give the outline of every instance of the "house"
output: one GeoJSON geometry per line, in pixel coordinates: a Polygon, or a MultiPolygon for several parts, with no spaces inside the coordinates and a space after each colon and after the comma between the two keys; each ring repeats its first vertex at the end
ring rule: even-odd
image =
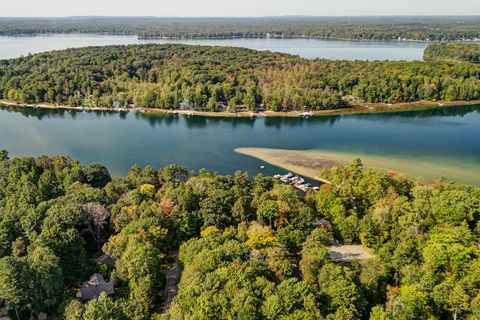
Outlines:
{"type": "Polygon", "coordinates": [[[220,112],[223,112],[227,110],[228,106],[222,102],[219,102],[217,105],[216,110],[220,112]]]}
{"type": "Polygon", "coordinates": [[[329,230],[332,230],[332,224],[329,220],[325,219],[321,219],[313,222],[312,225],[314,227],[319,227],[321,226],[329,230]]]}
{"type": "Polygon", "coordinates": [[[79,291],[76,296],[84,301],[96,300],[101,295],[99,294],[104,293],[110,295],[114,293],[114,288],[112,282],[106,282],[103,275],[96,273],[90,277],[89,281],[85,282],[83,287],[79,291]]]}
{"type": "Polygon", "coordinates": [[[181,102],[179,108],[179,110],[189,110],[191,109],[189,105],[187,105],[189,104],[185,102],[181,102]]]}
{"type": "Polygon", "coordinates": [[[103,254],[95,259],[95,262],[98,264],[105,264],[111,268],[113,268],[115,265],[115,259],[111,256],[108,254],[103,253],[103,254]]]}

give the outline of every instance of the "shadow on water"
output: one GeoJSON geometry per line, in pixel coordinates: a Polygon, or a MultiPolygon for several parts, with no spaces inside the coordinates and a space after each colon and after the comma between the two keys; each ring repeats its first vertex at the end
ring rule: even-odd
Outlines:
{"type": "Polygon", "coordinates": [[[462,117],[473,112],[480,113],[480,105],[466,105],[462,106],[451,106],[440,108],[434,108],[415,110],[398,111],[394,112],[373,113],[367,114],[347,115],[344,117],[354,117],[358,119],[367,120],[386,120],[396,118],[421,118],[444,117],[462,117]]]}
{"type": "Polygon", "coordinates": [[[188,128],[204,128],[210,125],[227,124],[233,127],[241,126],[254,127],[257,122],[263,123],[265,127],[271,127],[279,129],[283,127],[318,126],[326,126],[331,127],[345,118],[354,118],[363,120],[382,121],[392,119],[404,118],[406,119],[440,117],[450,117],[455,116],[462,117],[470,113],[475,112],[480,113],[480,105],[469,105],[467,106],[456,106],[441,108],[436,108],[417,110],[377,113],[348,115],[334,115],[309,118],[293,117],[276,117],[256,118],[252,119],[244,117],[211,117],[199,116],[189,117],[181,115],[163,114],[140,114],[136,115],[138,119],[148,121],[152,127],[156,125],[169,125],[178,123],[182,118],[185,124],[188,128]]]}
{"type": "MultiPolygon", "coordinates": [[[[204,128],[209,125],[228,124],[233,127],[241,126],[254,127],[257,122],[263,123],[265,127],[271,127],[279,129],[283,127],[314,126],[333,126],[339,122],[344,118],[352,118],[371,121],[386,121],[390,119],[408,118],[412,119],[417,118],[448,117],[462,117],[473,112],[480,113],[480,105],[469,105],[465,106],[454,106],[442,108],[436,108],[405,111],[348,115],[338,115],[315,117],[306,119],[298,117],[276,117],[256,118],[252,119],[243,117],[235,118],[231,117],[207,117],[201,116],[187,117],[182,115],[146,113],[146,114],[135,113],[133,116],[138,120],[148,122],[151,127],[164,125],[169,126],[180,123],[182,120],[188,128],[204,128]]],[[[129,112],[119,112],[88,110],[82,111],[78,110],[60,109],[30,108],[11,106],[0,106],[0,110],[10,112],[18,113],[28,118],[32,117],[41,120],[45,118],[51,119],[57,118],[62,119],[67,116],[75,120],[83,114],[93,114],[98,118],[118,116],[121,119],[125,120],[128,116],[129,112]]]]}

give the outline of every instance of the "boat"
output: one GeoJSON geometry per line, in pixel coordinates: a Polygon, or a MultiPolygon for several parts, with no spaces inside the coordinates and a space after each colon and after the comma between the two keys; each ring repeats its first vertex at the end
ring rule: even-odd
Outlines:
{"type": "Polygon", "coordinates": [[[290,179],[288,178],[283,177],[279,180],[282,182],[286,184],[290,183],[290,179]]]}
{"type": "Polygon", "coordinates": [[[314,113],[312,112],[303,112],[298,115],[301,117],[302,117],[306,118],[314,116],[314,113]]]}
{"type": "Polygon", "coordinates": [[[261,165],[263,166],[260,166],[261,169],[265,169],[265,166],[261,165]]]}
{"type": "Polygon", "coordinates": [[[320,189],[320,187],[315,187],[310,183],[306,183],[304,178],[297,175],[295,176],[290,172],[284,175],[276,174],[273,177],[276,179],[281,181],[282,183],[291,185],[295,188],[301,191],[306,193],[310,191],[318,192],[320,189]]]}

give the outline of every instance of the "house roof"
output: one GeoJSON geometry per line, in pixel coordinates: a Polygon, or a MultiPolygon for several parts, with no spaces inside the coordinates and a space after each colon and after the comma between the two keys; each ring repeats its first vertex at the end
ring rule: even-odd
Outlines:
{"type": "Polygon", "coordinates": [[[105,283],[106,282],[102,274],[96,273],[90,277],[89,281],[85,283],[85,286],[93,286],[105,283]]]}
{"type": "Polygon", "coordinates": [[[98,263],[103,263],[111,267],[114,267],[115,263],[115,259],[111,256],[109,254],[105,254],[105,253],[95,259],[95,261],[98,265],[98,263]]]}
{"type": "Polygon", "coordinates": [[[101,293],[105,292],[108,296],[114,293],[114,288],[112,283],[108,282],[109,283],[104,283],[97,285],[86,287],[81,288],[80,291],[80,295],[83,300],[89,300],[98,299],[101,293]]]}

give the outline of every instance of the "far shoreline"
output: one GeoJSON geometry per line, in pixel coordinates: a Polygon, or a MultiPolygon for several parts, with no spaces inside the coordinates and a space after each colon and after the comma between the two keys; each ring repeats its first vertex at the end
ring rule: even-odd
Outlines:
{"type": "Polygon", "coordinates": [[[20,103],[3,99],[0,99],[0,106],[6,107],[33,108],[60,110],[93,111],[122,112],[138,112],[156,114],[172,114],[190,116],[234,118],[271,117],[305,117],[304,112],[309,112],[308,117],[334,116],[345,115],[386,113],[391,112],[420,110],[458,106],[475,105],[480,105],[480,100],[464,101],[423,101],[399,103],[394,104],[380,103],[362,103],[343,108],[326,110],[318,110],[312,111],[308,110],[302,111],[270,111],[270,110],[258,112],[242,111],[236,113],[223,111],[223,112],[198,111],[194,110],[183,110],[150,108],[131,108],[121,107],[117,108],[101,107],[77,107],[65,105],[57,105],[49,103],[40,103],[36,104],[26,103],[20,103]]]}

